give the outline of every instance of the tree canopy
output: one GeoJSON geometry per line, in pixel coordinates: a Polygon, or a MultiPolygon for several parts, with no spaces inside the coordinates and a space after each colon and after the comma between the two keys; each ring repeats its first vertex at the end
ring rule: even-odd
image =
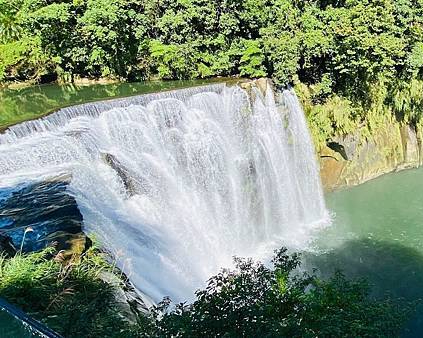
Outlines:
{"type": "Polygon", "coordinates": [[[351,132],[364,125],[370,130],[393,116],[417,127],[421,123],[423,59],[423,0],[210,0],[0,0],[0,82],[31,80],[45,82],[57,79],[62,82],[71,82],[78,78],[111,78],[124,81],[134,81],[152,79],[184,79],[234,76],[249,77],[270,77],[280,86],[295,85],[304,103],[316,145],[321,148],[331,138],[351,132]]]}
{"type": "Polygon", "coordinates": [[[101,0],[0,0],[0,80],[38,78],[49,75],[56,75],[64,79],[70,79],[74,76],[111,77],[134,80],[155,77],[167,79],[238,75],[249,77],[270,76],[282,86],[300,80],[308,84],[322,83],[332,90],[359,97],[364,90],[382,76],[389,79],[408,79],[420,77],[423,67],[423,0],[317,0],[307,1],[285,0],[101,0]]]}
{"type": "Polygon", "coordinates": [[[235,258],[235,270],[224,270],[209,279],[206,289],[197,291],[195,301],[191,304],[181,304],[169,311],[169,302],[164,301],[159,308],[157,313],[152,315],[153,321],[148,325],[144,324],[143,332],[152,337],[321,337],[394,337],[399,335],[413,310],[414,305],[400,300],[376,300],[369,297],[369,288],[365,280],[353,281],[346,279],[342,273],[337,272],[329,280],[323,280],[312,275],[299,273],[300,256],[296,254],[288,254],[286,247],[276,251],[271,265],[267,265],[247,259],[235,258]]]}

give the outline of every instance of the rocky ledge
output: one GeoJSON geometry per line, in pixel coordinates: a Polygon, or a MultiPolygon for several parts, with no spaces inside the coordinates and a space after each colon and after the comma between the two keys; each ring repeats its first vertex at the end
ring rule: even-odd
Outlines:
{"type": "Polygon", "coordinates": [[[331,191],[339,188],[357,185],[387,173],[400,170],[419,167],[422,163],[422,132],[413,127],[391,120],[387,120],[385,124],[372,132],[370,136],[365,134],[364,129],[359,129],[354,133],[329,141],[324,149],[322,149],[318,155],[320,159],[321,175],[323,185],[326,191],[331,191]]]}

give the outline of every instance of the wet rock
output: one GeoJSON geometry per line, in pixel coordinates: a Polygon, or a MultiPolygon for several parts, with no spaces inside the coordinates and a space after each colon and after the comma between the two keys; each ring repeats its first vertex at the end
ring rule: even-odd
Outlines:
{"type": "Polygon", "coordinates": [[[68,182],[61,180],[67,178],[67,176],[61,176],[60,178],[37,183],[21,184],[10,189],[12,190],[3,194],[7,197],[0,199],[0,224],[2,224],[2,229],[10,236],[15,247],[23,246],[23,251],[27,252],[40,250],[44,248],[49,244],[50,240],[46,239],[50,234],[60,231],[76,234],[82,231],[82,215],[79,210],[75,199],[67,193],[68,182]],[[25,233],[25,229],[30,227],[33,231],[25,233]]]}
{"type": "Polygon", "coordinates": [[[254,81],[254,82],[256,86],[260,91],[263,95],[265,95],[267,90],[267,87],[270,82],[270,80],[266,78],[261,78],[254,81]]]}
{"type": "Polygon", "coordinates": [[[399,169],[413,168],[419,166],[420,162],[420,154],[418,140],[417,135],[415,129],[408,125],[404,125],[400,127],[401,139],[403,147],[403,152],[404,160],[402,164],[399,169]]]}
{"type": "Polygon", "coordinates": [[[258,78],[260,79],[246,81],[239,84],[240,87],[245,90],[251,95],[252,89],[253,88],[257,88],[262,95],[266,95],[267,87],[271,80],[267,78],[258,78]]]}
{"type": "Polygon", "coordinates": [[[150,188],[148,182],[134,172],[131,171],[127,168],[113,155],[108,153],[102,154],[104,162],[108,164],[117,174],[122,181],[126,191],[129,197],[133,196],[137,194],[147,194],[150,188]]]}
{"type": "Polygon", "coordinates": [[[72,257],[79,256],[85,252],[92,245],[92,241],[82,232],[74,234],[63,231],[57,231],[47,236],[44,240],[48,240],[60,253],[60,259],[67,260],[71,259],[72,257]]]}
{"type": "Polygon", "coordinates": [[[119,276],[109,271],[102,271],[100,275],[101,279],[108,284],[115,286],[115,304],[120,310],[119,312],[123,314],[125,318],[128,322],[135,323],[137,322],[137,317],[144,314],[148,313],[149,310],[148,307],[142,298],[141,293],[138,292],[125,274],[121,273],[121,275],[119,276]]]}
{"type": "Polygon", "coordinates": [[[0,233],[0,254],[6,255],[6,257],[13,257],[16,253],[17,250],[16,249],[13,244],[11,239],[8,235],[0,233]]]}

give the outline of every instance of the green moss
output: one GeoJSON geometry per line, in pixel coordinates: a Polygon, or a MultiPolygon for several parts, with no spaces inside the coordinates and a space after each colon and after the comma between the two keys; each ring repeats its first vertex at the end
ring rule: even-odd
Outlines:
{"type": "Polygon", "coordinates": [[[356,131],[360,124],[362,108],[355,106],[350,101],[337,95],[331,95],[322,102],[316,99],[316,95],[319,95],[320,91],[319,86],[308,86],[300,83],[295,86],[296,92],[302,102],[308,121],[310,130],[317,150],[321,149],[325,146],[327,141],[339,136],[343,136],[356,131]]]}
{"type": "Polygon", "coordinates": [[[422,124],[423,110],[423,81],[417,80],[390,82],[381,77],[369,90],[365,100],[352,101],[337,94],[332,94],[325,98],[321,99],[321,84],[313,85],[306,85],[298,82],[295,87],[296,92],[303,104],[312,136],[318,151],[324,148],[327,142],[349,134],[360,134],[360,144],[364,142],[387,125],[396,124],[409,124],[416,128],[422,124]]]}

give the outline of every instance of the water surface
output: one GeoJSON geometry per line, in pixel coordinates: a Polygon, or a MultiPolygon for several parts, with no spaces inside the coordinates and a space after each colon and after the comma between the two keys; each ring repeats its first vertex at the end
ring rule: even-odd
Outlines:
{"type": "Polygon", "coordinates": [[[62,85],[52,84],[31,86],[16,89],[8,88],[0,89],[0,131],[14,124],[43,116],[57,109],[81,103],[90,102],[117,97],[122,97],[192,86],[227,80],[217,78],[217,79],[183,81],[154,81],[131,83],[97,84],[83,85],[68,84],[62,85]]]}
{"type": "Polygon", "coordinates": [[[7,313],[0,308],[0,338],[27,338],[40,337],[38,335],[31,333],[29,329],[21,322],[16,319],[12,316],[7,313]]]}
{"type": "MultiPolygon", "coordinates": [[[[329,210],[334,213],[334,221],[332,226],[322,231],[315,244],[320,251],[317,256],[308,257],[309,264],[317,266],[324,275],[328,274],[339,268],[350,278],[366,277],[373,287],[373,292],[375,296],[381,297],[387,294],[412,300],[423,298],[423,168],[416,170],[410,170],[384,176],[359,186],[336,192],[327,195],[327,203],[329,210]]],[[[420,308],[418,317],[413,322],[410,337],[423,337],[423,312],[420,308]]]]}

